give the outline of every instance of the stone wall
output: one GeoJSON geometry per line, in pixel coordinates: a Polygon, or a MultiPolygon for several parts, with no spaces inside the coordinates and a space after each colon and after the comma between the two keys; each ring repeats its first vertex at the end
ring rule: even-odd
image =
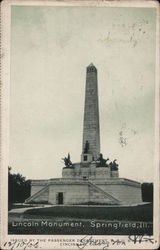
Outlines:
{"type": "Polygon", "coordinates": [[[97,167],[96,170],[96,179],[103,179],[110,178],[110,168],[106,167],[97,167]]]}
{"type": "Polygon", "coordinates": [[[108,195],[108,193],[103,191],[101,188],[96,185],[92,184],[94,183],[89,182],[89,200],[91,203],[100,204],[117,204],[121,203],[119,201],[114,199],[114,197],[110,197],[112,196],[108,195]]]}
{"type": "Polygon", "coordinates": [[[79,204],[87,202],[89,200],[89,196],[88,185],[87,183],[82,185],[78,184],[71,184],[67,183],[69,184],[63,184],[57,185],[59,184],[50,185],[49,190],[49,203],[56,204],[58,203],[56,199],[58,193],[63,193],[63,203],[66,204],[79,204]]]}
{"type": "Polygon", "coordinates": [[[113,178],[117,177],[115,178],[119,177],[119,171],[117,170],[115,171],[111,171],[110,174],[111,177],[113,178]]]}
{"type": "Polygon", "coordinates": [[[38,192],[47,185],[48,185],[49,181],[50,180],[32,180],[31,183],[31,196],[38,192]]]}
{"type": "Polygon", "coordinates": [[[45,189],[40,192],[39,191],[39,195],[36,195],[34,198],[33,196],[33,201],[36,203],[41,203],[42,204],[50,202],[49,201],[49,189],[47,188],[45,189]]]}
{"type": "Polygon", "coordinates": [[[113,196],[120,201],[125,204],[128,204],[141,203],[142,201],[141,187],[138,187],[130,186],[126,184],[116,184],[118,185],[114,184],[108,185],[104,184],[106,185],[98,185],[99,187],[113,196]]]}
{"type": "Polygon", "coordinates": [[[44,179],[44,183],[41,181],[33,182],[32,189],[32,196],[27,200],[31,202],[39,202],[45,203],[43,202],[48,202],[52,204],[57,204],[57,193],[63,193],[63,204],[83,204],[89,202],[100,203],[117,204],[117,201],[122,204],[130,204],[141,203],[142,201],[141,188],[140,183],[132,181],[127,179],[115,178],[110,178],[106,181],[98,179],[91,181],[79,179],[75,180],[71,179],[60,178],[58,179],[52,179],[47,182],[46,183],[44,179]],[[44,185],[39,185],[43,183],[44,185]]]}
{"type": "Polygon", "coordinates": [[[63,168],[62,171],[62,177],[65,178],[71,178],[75,177],[75,172],[74,168],[63,168]]]}
{"type": "Polygon", "coordinates": [[[110,171],[110,168],[108,167],[96,167],[96,163],[95,162],[91,163],[86,163],[88,164],[83,163],[79,163],[73,164],[73,167],[63,168],[62,172],[62,176],[63,178],[67,178],[82,179],[86,177],[88,179],[104,179],[104,180],[108,178],[114,177],[118,177],[119,176],[118,171],[110,171]],[[113,172],[115,173],[112,173],[113,172]]]}

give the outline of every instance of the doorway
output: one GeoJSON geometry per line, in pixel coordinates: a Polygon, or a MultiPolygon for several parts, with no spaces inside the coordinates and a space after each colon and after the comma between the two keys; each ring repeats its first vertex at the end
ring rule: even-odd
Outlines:
{"type": "Polygon", "coordinates": [[[63,193],[61,192],[59,193],[58,194],[58,204],[63,204],[63,193]]]}

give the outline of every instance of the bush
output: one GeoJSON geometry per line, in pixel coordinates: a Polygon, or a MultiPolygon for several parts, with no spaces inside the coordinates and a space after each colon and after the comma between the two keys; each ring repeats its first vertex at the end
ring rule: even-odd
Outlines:
{"type": "Polygon", "coordinates": [[[141,187],[142,193],[142,198],[143,202],[153,202],[153,183],[142,183],[141,187]]]}

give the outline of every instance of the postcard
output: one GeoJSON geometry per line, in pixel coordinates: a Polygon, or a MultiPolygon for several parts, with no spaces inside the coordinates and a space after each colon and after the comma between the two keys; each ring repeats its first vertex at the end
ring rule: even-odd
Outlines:
{"type": "Polygon", "coordinates": [[[2,82],[1,87],[1,188],[1,249],[107,249],[158,249],[159,243],[159,117],[159,8],[158,1],[113,1],[93,0],[89,1],[23,0],[3,0],[1,4],[1,56],[2,60],[1,75],[2,82]]]}

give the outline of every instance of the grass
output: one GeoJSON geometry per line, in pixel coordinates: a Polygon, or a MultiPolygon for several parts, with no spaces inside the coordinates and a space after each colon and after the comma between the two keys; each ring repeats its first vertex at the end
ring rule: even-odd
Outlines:
{"type": "Polygon", "coordinates": [[[135,235],[145,235],[143,234],[152,235],[153,233],[153,208],[152,204],[138,205],[140,206],[130,207],[93,207],[63,206],[59,206],[43,208],[36,208],[30,209],[26,211],[22,214],[9,214],[9,218],[8,231],[9,234],[23,234],[56,235],[56,234],[77,235],[81,234],[84,235],[126,235],[130,234],[135,235]],[[18,224],[20,222],[30,222],[34,224],[30,227],[23,226],[18,224]],[[49,225],[45,226],[41,225],[42,221],[46,221],[52,224],[57,223],[56,225],[50,227],[49,225]],[[81,223],[83,226],[72,227],[70,223],[81,223]],[[59,223],[69,223],[68,227],[64,226],[60,227],[59,223]],[[94,221],[96,225],[99,225],[101,226],[97,227],[92,227],[90,223],[94,221]],[[104,227],[101,225],[107,223],[111,226],[104,227]],[[134,227],[130,226],[125,227],[124,224],[130,225],[134,224],[134,227]],[[145,225],[142,227],[140,226],[140,222],[145,225]],[[34,223],[37,222],[39,226],[35,226],[34,223]],[[17,224],[13,226],[13,222],[17,224]]]}
{"type": "Polygon", "coordinates": [[[150,204],[146,204],[137,206],[129,207],[102,207],[104,206],[98,207],[91,207],[65,206],[57,206],[53,207],[43,208],[30,209],[24,212],[26,214],[34,215],[49,216],[58,217],[81,218],[90,219],[95,218],[95,219],[116,220],[121,220],[142,221],[152,221],[153,219],[153,206],[151,202],[150,204]]]}

